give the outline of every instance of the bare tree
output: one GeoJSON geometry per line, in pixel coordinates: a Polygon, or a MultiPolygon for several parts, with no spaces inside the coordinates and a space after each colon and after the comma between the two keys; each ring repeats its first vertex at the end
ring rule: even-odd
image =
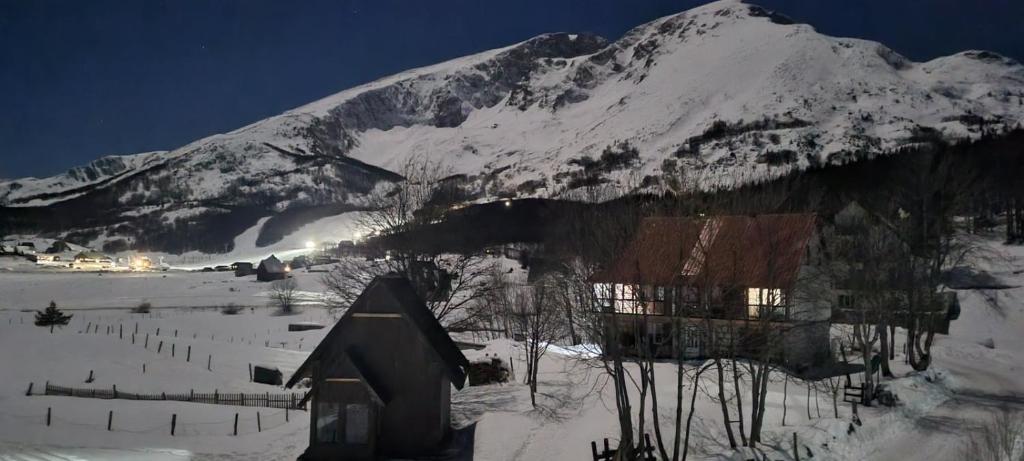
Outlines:
{"type": "Polygon", "coordinates": [[[514,336],[523,338],[526,351],[526,371],[523,381],[529,386],[532,406],[537,407],[536,399],[539,364],[550,343],[561,338],[564,329],[560,309],[552,301],[549,287],[543,282],[529,285],[506,284],[501,296],[505,298],[504,305],[510,309],[509,315],[514,336]]]}
{"type": "Polygon", "coordinates": [[[382,257],[372,260],[345,258],[321,278],[327,290],[325,300],[330,308],[346,309],[376,276],[392,273],[401,274],[412,281],[418,293],[439,321],[468,322],[466,315],[452,315],[482,300],[488,289],[490,265],[481,255],[444,253],[417,245],[417,239],[408,237],[409,233],[436,220],[446,211],[450,198],[440,181],[449,170],[427,159],[412,157],[405,162],[400,170],[404,179],[390,188],[377,188],[368,199],[368,210],[362,213],[357,223],[373,242],[367,244],[377,249],[387,244],[387,251],[380,251],[382,257]]]}
{"type": "Polygon", "coordinates": [[[859,350],[865,368],[863,402],[867,406],[873,400],[875,387],[873,353],[875,346],[881,342],[882,349],[879,355],[883,365],[888,369],[889,336],[891,332],[889,326],[897,321],[897,313],[906,310],[906,298],[901,294],[900,283],[905,274],[907,259],[913,259],[907,246],[900,241],[894,229],[864,209],[856,206],[852,206],[836,215],[832,228],[825,233],[824,240],[831,258],[829,268],[839,293],[837,305],[842,322],[852,326],[849,342],[859,350]]]}
{"type": "Polygon", "coordinates": [[[296,304],[296,297],[297,285],[295,279],[289,277],[284,279],[275,281],[271,284],[270,299],[271,305],[278,308],[278,311],[283,314],[290,314],[294,313],[296,304]]]}

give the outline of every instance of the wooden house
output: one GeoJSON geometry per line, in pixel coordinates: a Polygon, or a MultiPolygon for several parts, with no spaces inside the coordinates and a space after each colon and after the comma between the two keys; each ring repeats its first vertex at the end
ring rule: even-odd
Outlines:
{"type": "Polygon", "coordinates": [[[830,287],[817,236],[817,222],[814,214],[775,214],[751,216],[722,216],[705,218],[657,217],[642,220],[632,240],[613,262],[592,277],[596,306],[603,314],[606,326],[605,348],[617,347],[628,353],[644,352],[660,357],[701,358],[724,353],[775,360],[784,363],[794,370],[806,370],[829,360],[830,287]]]}
{"type": "Polygon", "coordinates": [[[256,270],[257,278],[258,281],[269,281],[282,280],[286,278],[289,271],[289,268],[277,258],[273,254],[271,256],[261,261],[256,270]]]}
{"type": "Polygon", "coordinates": [[[466,378],[467,360],[406,279],[397,275],[385,275],[373,280],[290,379],[285,387],[292,387],[303,378],[311,378],[312,386],[309,396],[311,403],[310,445],[301,459],[315,460],[340,459],[374,459],[378,457],[410,458],[430,455],[441,449],[451,435],[450,420],[451,387],[462,389],[466,378]]]}
{"type": "MultiPolygon", "coordinates": [[[[884,312],[887,323],[906,328],[913,324],[940,334],[949,334],[950,323],[959,317],[960,306],[956,291],[935,291],[926,287],[919,287],[915,293],[919,303],[912,315],[908,307],[908,287],[903,279],[910,274],[903,270],[917,257],[902,239],[897,225],[853,201],[833,216],[824,229],[832,255],[828,255],[833,273],[837,274],[834,280],[832,311],[832,323],[837,324],[875,323],[879,321],[878,315],[884,312]],[[865,256],[864,246],[872,248],[865,256]]],[[[945,273],[948,278],[964,275],[965,268],[955,268],[945,273]]],[[[916,267],[927,267],[927,261],[918,260],[916,267]]],[[[945,284],[951,287],[950,280],[946,280],[945,284]]]]}

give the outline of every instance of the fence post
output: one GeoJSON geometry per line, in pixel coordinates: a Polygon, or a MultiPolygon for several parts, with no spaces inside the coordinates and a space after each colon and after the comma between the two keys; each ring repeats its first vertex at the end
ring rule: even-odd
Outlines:
{"type": "Polygon", "coordinates": [[[159,336],[160,334],[160,328],[158,327],[156,331],[156,336],[159,336]]]}
{"type": "Polygon", "coordinates": [[[286,423],[289,422],[289,410],[287,406],[285,408],[285,417],[286,423]]]}
{"type": "Polygon", "coordinates": [[[172,357],[176,356],[175,355],[175,345],[176,344],[172,343],[172,357]]]}
{"type": "Polygon", "coordinates": [[[135,323],[135,328],[133,334],[137,334],[138,332],[138,322],[135,323]]]}
{"type": "Polygon", "coordinates": [[[186,362],[190,362],[191,349],[191,345],[189,345],[188,348],[187,353],[186,362]]]}
{"type": "Polygon", "coordinates": [[[123,339],[123,324],[119,324],[119,339],[123,339]]]}
{"type": "Polygon", "coordinates": [[[46,421],[46,425],[49,426],[51,425],[51,412],[52,408],[48,406],[47,410],[46,421]]]}
{"type": "Polygon", "coordinates": [[[179,330],[175,329],[174,336],[176,339],[178,336],[178,331],[179,330]]]}
{"type": "Polygon", "coordinates": [[[176,425],[176,414],[172,414],[171,431],[171,436],[174,436],[176,425]]]}
{"type": "Polygon", "coordinates": [[[31,396],[34,383],[30,382],[30,384],[26,393],[26,396],[31,396]]]}
{"type": "Polygon", "coordinates": [[[235,414],[234,423],[234,435],[237,436],[238,434],[238,420],[239,414],[237,413],[235,414]]]}
{"type": "Polygon", "coordinates": [[[146,372],[146,365],[147,364],[143,363],[142,368],[143,374],[147,373],[146,372]]]}
{"type": "Polygon", "coordinates": [[[208,371],[212,371],[212,355],[211,353],[208,357],[208,371]]]}
{"type": "Polygon", "coordinates": [[[113,412],[111,409],[108,413],[108,417],[107,430],[110,431],[112,430],[112,416],[113,412]]]}
{"type": "Polygon", "coordinates": [[[148,348],[148,343],[149,335],[147,332],[144,344],[144,348],[148,348]]]}
{"type": "Polygon", "coordinates": [[[798,437],[796,432],[794,432],[793,435],[793,442],[792,442],[794,458],[795,461],[799,461],[800,459],[798,448],[798,442],[797,437],[798,437]]]}
{"type": "Polygon", "coordinates": [[[261,425],[260,412],[257,412],[257,424],[258,432],[261,432],[261,425]]]}
{"type": "Polygon", "coordinates": [[[131,344],[135,345],[135,333],[132,333],[131,338],[131,344]]]}
{"type": "Polygon", "coordinates": [[[250,362],[248,365],[249,373],[249,377],[251,383],[253,380],[253,370],[252,365],[250,362]]]}
{"type": "Polygon", "coordinates": [[[118,398],[118,392],[116,386],[116,384],[112,385],[113,398],[116,399],[118,398]]]}
{"type": "Polygon", "coordinates": [[[160,341],[158,345],[158,355],[161,352],[162,348],[163,341],[160,341]]]}

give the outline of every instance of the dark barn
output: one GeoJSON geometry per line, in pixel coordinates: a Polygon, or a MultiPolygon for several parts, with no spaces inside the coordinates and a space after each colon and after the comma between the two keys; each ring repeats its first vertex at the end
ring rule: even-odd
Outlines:
{"type": "Polygon", "coordinates": [[[256,270],[257,278],[258,281],[268,281],[281,280],[287,278],[287,267],[273,255],[261,261],[256,270]]]}
{"type": "Polygon", "coordinates": [[[291,378],[285,387],[291,387],[306,376],[312,379],[310,445],[301,459],[312,460],[343,459],[373,459],[377,457],[418,457],[436,453],[443,448],[451,435],[450,418],[451,387],[462,388],[466,378],[467,360],[420,298],[408,280],[394,274],[374,279],[291,378]]]}

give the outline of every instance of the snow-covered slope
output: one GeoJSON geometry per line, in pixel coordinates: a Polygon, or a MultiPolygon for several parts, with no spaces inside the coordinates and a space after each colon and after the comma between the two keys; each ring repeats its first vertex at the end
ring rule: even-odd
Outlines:
{"type": "MultiPolygon", "coordinates": [[[[736,0],[722,0],[640,26],[613,43],[592,35],[559,33],[543,35],[514,45],[391,76],[340,93],[226,134],[206,138],[166,153],[145,154],[162,160],[156,168],[99,188],[118,187],[108,198],[136,215],[152,214],[158,219],[177,208],[256,207],[269,214],[291,207],[343,203],[356,204],[377,184],[400,179],[394,172],[410,157],[427,157],[467,176],[463,186],[471,197],[557,195],[585,184],[604,182],[652,187],[682,169],[702,187],[721,187],[775,176],[812,165],[841,163],[933,139],[976,138],[984,132],[1018,126],[1024,117],[1024,66],[990,52],[970,51],[918,64],[875,42],[826,36],[764,9],[736,0]]],[[[31,206],[62,199],[52,194],[70,181],[48,180],[0,182],[0,202],[10,206],[31,206]]]]}

